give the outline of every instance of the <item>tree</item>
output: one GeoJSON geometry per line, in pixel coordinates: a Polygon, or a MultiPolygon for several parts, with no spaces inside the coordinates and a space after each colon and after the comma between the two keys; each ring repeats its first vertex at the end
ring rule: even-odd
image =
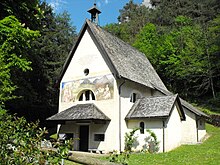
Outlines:
{"type": "Polygon", "coordinates": [[[0,21],[0,65],[0,107],[2,107],[6,101],[11,99],[15,97],[13,96],[12,92],[16,89],[17,86],[12,83],[11,77],[12,73],[12,69],[19,69],[23,71],[24,72],[31,69],[30,64],[31,66],[31,62],[27,60],[27,51],[30,47],[30,41],[37,38],[39,36],[39,32],[30,30],[31,29],[25,28],[24,29],[24,25],[19,22],[14,16],[9,16],[0,21]]]}
{"type": "Polygon", "coordinates": [[[185,0],[161,0],[160,3],[157,3],[155,10],[152,10],[152,18],[151,22],[156,24],[159,25],[171,25],[175,22],[175,18],[180,15],[191,18],[192,20],[197,22],[198,23],[202,23],[207,22],[211,20],[216,17],[216,16],[220,11],[220,5],[219,0],[189,0],[191,1],[185,0]]]}
{"type": "Polygon", "coordinates": [[[154,7],[150,9],[137,4],[136,4],[131,0],[120,10],[119,20],[120,24],[112,24],[105,26],[106,29],[126,42],[133,45],[141,51],[144,52],[151,62],[168,88],[174,92],[178,92],[183,97],[190,100],[202,102],[209,100],[214,107],[219,107],[220,103],[220,93],[219,89],[220,83],[220,61],[219,55],[220,53],[219,22],[220,5],[219,0],[206,0],[202,1],[198,0],[193,0],[189,1],[185,0],[150,0],[154,7]]]}
{"type": "Polygon", "coordinates": [[[43,17],[43,12],[40,7],[40,0],[17,0],[1,0],[0,7],[0,19],[2,19],[8,16],[13,15],[23,24],[26,26],[24,27],[28,27],[33,30],[39,30],[40,26],[41,28],[41,23],[40,21],[43,17]]]}
{"type": "Polygon", "coordinates": [[[28,50],[28,58],[31,62],[32,71],[24,73],[17,70],[13,70],[14,74],[19,76],[13,77],[13,81],[18,87],[15,92],[16,96],[20,96],[18,99],[7,102],[7,109],[10,109],[10,111],[16,113],[20,116],[24,116],[30,121],[36,121],[40,118],[41,124],[45,126],[45,118],[57,112],[58,106],[58,90],[54,88],[56,80],[74,41],[76,37],[75,27],[72,27],[70,23],[70,18],[67,13],[63,13],[59,15],[54,15],[52,8],[45,2],[39,5],[45,16],[40,19],[40,27],[39,27],[41,35],[38,39],[30,43],[33,48],[28,50]]]}
{"type": "Polygon", "coordinates": [[[23,118],[18,118],[13,115],[8,115],[4,109],[3,111],[4,103],[9,100],[16,98],[13,94],[16,88],[16,84],[12,83],[12,71],[16,69],[22,70],[23,72],[31,70],[31,62],[26,59],[27,54],[30,47],[30,41],[36,39],[39,35],[39,31],[33,31],[29,29],[24,27],[14,16],[9,16],[0,21],[0,88],[0,153],[0,164],[43,164],[47,163],[50,164],[59,164],[60,160],[66,157],[68,153],[68,147],[70,147],[70,143],[67,142],[59,146],[57,152],[42,151],[41,146],[41,142],[46,131],[45,129],[41,129],[38,127],[38,123],[29,123],[23,118]]]}
{"type": "Polygon", "coordinates": [[[135,37],[141,29],[148,21],[149,23],[150,11],[150,10],[143,5],[136,4],[132,1],[134,0],[130,0],[123,8],[124,9],[119,10],[120,14],[118,18],[119,24],[111,24],[106,26],[105,29],[109,30],[112,33],[116,35],[123,40],[131,44],[133,43],[135,37]]]}
{"type": "Polygon", "coordinates": [[[212,79],[219,74],[213,71],[220,67],[214,67],[213,64],[211,52],[207,53],[207,37],[203,34],[207,34],[203,30],[201,26],[197,24],[193,24],[192,20],[183,16],[179,16],[175,19],[175,23],[171,30],[167,30],[160,28],[156,28],[156,26],[152,24],[149,24],[145,26],[137,37],[134,46],[140,50],[145,53],[155,67],[162,78],[169,88],[185,97],[192,96],[200,96],[212,91],[214,92],[214,87],[212,79]],[[180,90],[184,88],[184,91],[180,90]]]}
{"type": "Polygon", "coordinates": [[[131,36],[128,32],[128,27],[126,23],[122,24],[114,23],[110,24],[109,24],[104,27],[104,29],[111,33],[111,34],[116,36],[124,41],[129,41],[131,37],[131,36]]]}

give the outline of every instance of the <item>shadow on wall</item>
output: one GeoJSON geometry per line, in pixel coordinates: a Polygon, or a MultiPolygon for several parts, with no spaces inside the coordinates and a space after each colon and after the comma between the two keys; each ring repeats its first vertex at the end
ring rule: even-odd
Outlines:
{"type": "Polygon", "coordinates": [[[97,148],[101,147],[101,143],[104,142],[106,142],[106,138],[105,133],[110,123],[110,121],[106,121],[106,123],[105,124],[101,123],[97,122],[99,123],[95,122],[95,123],[91,125],[90,129],[92,133],[91,132],[90,143],[89,148],[92,149],[99,149],[97,148]]]}
{"type": "Polygon", "coordinates": [[[155,141],[152,136],[148,133],[146,133],[145,136],[144,140],[143,140],[141,145],[138,138],[138,135],[135,136],[135,140],[132,146],[133,149],[137,152],[147,152],[151,153],[158,152],[159,148],[158,147],[155,143],[155,141]]]}

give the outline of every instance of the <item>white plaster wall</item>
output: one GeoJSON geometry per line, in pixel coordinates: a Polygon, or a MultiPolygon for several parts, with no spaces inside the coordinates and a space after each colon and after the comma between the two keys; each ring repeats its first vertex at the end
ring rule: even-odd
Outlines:
{"type": "Polygon", "coordinates": [[[147,144],[146,138],[150,136],[149,135],[147,131],[145,130],[149,129],[155,133],[159,142],[159,152],[162,152],[163,150],[163,121],[159,119],[146,119],[142,120],[131,120],[127,121],[127,124],[128,128],[126,132],[130,132],[131,131],[135,128],[139,128],[139,126],[140,122],[144,122],[145,125],[144,134],[140,134],[140,130],[136,131],[135,136],[137,139],[138,143],[135,143],[133,149],[135,151],[142,151],[140,150],[145,149],[145,145],[147,144]]]}
{"type": "MultiPolygon", "coordinates": [[[[114,95],[113,99],[96,101],[78,101],[66,103],[61,101],[61,93],[60,91],[59,104],[59,112],[64,110],[77,104],[93,103],[107,116],[111,119],[111,120],[108,126],[104,125],[95,125],[91,124],[89,125],[90,129],[90,135],[89,148],[96,146],[100,149],[104,149],[106,152],[111,151],[115,149],[119,150],[119,144],[118,140],[119,134],[118,104],[119,99],[117,85],[114,79],[114,95]],[[102,132],[105,131],[105,142],[100,142],[98,146],[97,143],[93,141],[94,132],[102,132]]],[[[65,82],[74,81],[82,79],[100,76],[108,75],[112,73],[92,39],[88,31],[86,30],[74,55],[61,81],[60,88],[62,90],[62,83],[65,82]],[[89,75],[85,76],[84,71],[87,67],[89,70],[89,75]]],[[[76,135],[80,130],[73,130],[76,126],[72,123],[71,125],[70,123],[66,126],[62,126],[60,130],[62,133],[64,130],[71,131],[76,131],[76,135]]]]}
{"type": "Polygon", "coordinates": [[[197,143],[197,132],[196,119],[196,115],[190,111],[185,108],[183,108],[184,112],[185,112],[186,120],[182,122],[182,143],[185,144],[190,144],[197,143]]]}
{"type": "Polygon", "coordinates": [[[170,116],[167,121],[165,132],[165,152],[169,151],[181,145],[182,133],[182,126],[181,128],[182,123],[177,109],[176,105],[175,105],[172,110],[172,112],[170,116]]]}
{"type": "MultiPolygon", "coordinates": [[[[61,125],[58,133],[61,134],[68,133],[72,133],[74,134],[74,138],[77,139],[79,138],[79,129],[75,122],[71,122],[70,121],[66,122],[66,124],[63,124],[61,125]]],[[[79,146],[79,140],[74,140],[74,150],[78,150],[79,146]]]]}
{"type": "MultiPolygon", "coordinates": [[[[89,126],[89,148],[94,149],[96,148],[105,152],[109,152],[113,150],[114,148],[112,147],[118,147],[113,145],[115,144],[111,144],[114,139],[114,134],[111,133],[113,132],[108,131],[109,122],[108,122],[105,124],[98,124],[94,122],[90,122],[92,123],[85,124],[89,126]],[[104,141],[94,141],[94,134],[105,134],[105,138],[104,141]]],[[[79,148],[80,139],[78,138],[80,137],[79,133],[79,129],[80,125],[86,125],[74,122],[66,122],[65,124],[61,125],[60,129],[59,134],[69,133],[73,133],[76,140],[74,142],[74,150],[78,150],[79,148]]]]}
{"type": "Polygon", "coordinates": [[[90,71],[89,77],[93,77],[99,75],[103,75],[110,74],[111,72],[109,68],[103,58],[101,54],[93,41],[88,31],[86,30],[75,53],[67,70],[62,79],[62,81],[66,81],[64,82],[85,78],[84,72],[84,69],[88,68],[90,71]]]}
{"type": "MultiPolygon", "coordinates": [[[[121,148],[123,151],[124,147],[124,136],[126,131],[127,133],[128,129],[125,119],[126,115],[127,115],[131,108],[134,103],[130,102],[130,97],[133,92],[141,94],[141,97],[144,97],[151,96],[151,89],[145,86],[129,81],[125,81],[121,88],[121,101],[120,99],[121,105],[121,148]]],[[[118,83],[119,85],[121,84],[119,83],[118,83]]]]}
{"type": "MultiPolygon", "coordinates": [[[[82,38],[68,67],[61,81],[60,85],[60,89],[62,89],[62,83],[87,78],[112,74],[112,73],[109,68],[98,49],[92,39],[88,31],[86,30],[82,38]],[[87,67],[89,70],[89,75],[87,76],[84,75],[84,71],[87,67]]],[[[67,103],[61,102],[61,92],[60,90],[59,105],[59,112],[60,112],[74,105],[74,103],[67,103]]]]}
{"type": "Polygon", "coordinates": [[[108,129],[108,125],[109,123],[104,124],[106,125],[100,124],[96,124],[94,123],[90,125],[90,134],[89,143],[89,147],[93,149],[96,148],[100,150],[104,150],[104,152],[109,152],[107,151],[111,150],[111,146],[108,146],[109,143],[111,143],[111,139],[109,139],[109,134],[106,130],[108,129]],[[105,138],[104,141],[94,141],[94,135],[96,134],[105,134],[105,138]]]}
{"type": "MultiPolygon", "coordinates": [[[[184,144],[192,144],[197,143],[197,132],[196,119],[196,115],[187,109],[183,107],[184,112],[186,117],[186,121],[182,121],[182,138],[181,143],[184,144]]],[[[205,128],[200,131],[199,129],[199,139],[201,139],[206,133],[205,128]]],[[[153,92],[153,96],[159,96],[164,95],[160,92],[155,90],[153,92]]]]}

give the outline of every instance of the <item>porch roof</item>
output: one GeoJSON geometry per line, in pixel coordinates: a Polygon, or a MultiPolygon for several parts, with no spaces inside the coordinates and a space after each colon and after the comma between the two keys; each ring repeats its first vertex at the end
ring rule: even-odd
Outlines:
{"type": "Polygon", "coordinates": [[[49,121],[65,121],[82,120],[99,120],[110,121],[110,119],[101,111],[95,105],[91,103],[87,104],[78,104],[67,109],[48,118],[46,119],[49,121]]]}

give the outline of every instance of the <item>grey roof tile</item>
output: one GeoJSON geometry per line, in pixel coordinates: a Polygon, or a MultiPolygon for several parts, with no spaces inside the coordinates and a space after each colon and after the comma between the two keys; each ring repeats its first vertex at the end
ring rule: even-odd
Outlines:
{"type": "Polygon", "coordinates": [[[171,111],[174,104],[176,100],[178,95],[173,95],[171,96],[166,96],[152,97],[148,97],[142,98],[136,101],[132,107],[130,111],[127,115],[125,119],[144,118],[156,118],[158,117],[165,118],[169,117],[171,111]]]}
{"type": "Polygon", "coordinates": [[[86,20],[86,22],[91,30],[93,35],[95,36],[95,38],[99,44],[106,53],[120,76],[133,81],[147,86],[153,88],[152,84],[151,83],[155,84],[161,88],[163,89],[167,89],[162,81],[149,61],[144,54],[140,52],[136,49],[131,46],[120,39],[114,36],[88,20],[86,20]]]}
{"type": "Polygon", "coordinates": [[[80,120],[111,120],[101,111],[93,104],[78,104],[76,105],[71,107],[63,111],[52,116],[48,118],[47,119],[47,120],[52,121],[63,121],[80,120]]]}
{"type": "MultiPolygon", "coordinates": [[[[187,108],[189,110],[199,116],[208,117],[209,117],[208,115],[199,110],[189,103],[181,98],[180,97],[180,101],[183,107],[187,108]]],[[[170,96],[168,95],[173,95],[173,93],[167,90],[161,88],[155,85],[153,85],[155,89],[156,89],[161,92],[165,95],[170,96]]]]}
{"type": "Polygon", "coordinates": [[[152,84],[156,85],[163,89],[167,89],[162,81],[149,61],[144,54],[140,52],[136,49],[131,46],[120,39],[114,36],[100,27],[93,23],[88,20],[86,20],[84,25],[81,30],[80,34],[76,43],[70,52],[61,72],[61,75],[58,82],[60,82],[65,72],[68,67],[75,52],[81,40],[86,29],[89,31],[92,37],[104,58],[108,61],[116,73],[118,77],[122,77],[129,80],[142,84],[151,88],[153,88],[152,84]]]}

